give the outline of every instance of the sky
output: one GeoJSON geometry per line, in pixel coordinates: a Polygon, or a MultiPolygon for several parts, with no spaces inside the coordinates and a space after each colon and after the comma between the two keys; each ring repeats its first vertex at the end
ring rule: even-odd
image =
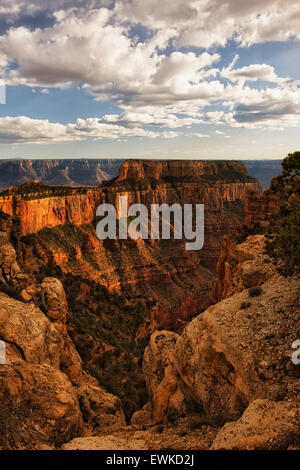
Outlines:
{"type": "Polygon", "coordinates": [[[300,0],[164,0],[0,0],[0,158],[128,158],[273,159],[280,158],[300,148],[300,0]]]}

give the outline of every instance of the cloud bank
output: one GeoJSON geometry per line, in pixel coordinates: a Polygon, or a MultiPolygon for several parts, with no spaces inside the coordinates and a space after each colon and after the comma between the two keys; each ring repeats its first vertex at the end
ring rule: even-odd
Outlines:
{"type": "Polygon", "coordinates": [[[251,45],[271,41],[300,40],[300,5],[298,0],[254,0],[248,3],[237,0],[175,0],[168,2],[157,0],[97,0],[88,2],[68,0],[41,1],[25,0],[2,0],[0,10],[2,21],[2,33],[0,37],[0,72],[8,85],[24,85],[32,88],[41,87],[45,95],[52,88],[67,88],[79,85],[97,100],[110,102],[119,107],[120,113],[82,120],[66,125],[21,117],[16,118],[6,117],[0,119],[0,142],[48,142],[88,138],[158,137],[176,137],[178,129],[203,123],[226,124],[233,127],[266,128],[297,127],[300,123],[300,88],[290,76],[278,76],[274,67],[265,63],[256,63],[240,67],[238,54],[227,66],[221,66],[222,50],[230,40],[242,49],[251,45]]]}

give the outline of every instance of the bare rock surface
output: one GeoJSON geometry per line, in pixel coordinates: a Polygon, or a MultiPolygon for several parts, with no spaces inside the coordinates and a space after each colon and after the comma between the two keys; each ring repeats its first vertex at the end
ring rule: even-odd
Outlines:
{"type": "Polygon", "coordinates": [[[42,299],[46,312],[47,317],[52,321],[60,321],[65,322],[66,319],[67,307],[66,295],[65,294],[64,289],[61,283],[57,278],[47,277],[43,279],[41,286],[41,291],[42,299]]]}
{"type": "Polygon", "coordinates": [[[48,365],[39,365],[20,360],[16,360],[0,367],[0,386],[2,426],[7,426],[6,433],[2,437],[14,442],[16,448],[34,448],[41,443],[47,443],[57,446],[77,435],[82,431],[82,417],[76,393],[66,375],[48,365]]]}
{"type": "Polygon", "coordinates": [[[283,450],[300,444],[300,407],[290,402],[276,402],[268,400],[257,400],[252,402],[238,421],[228,423],[221,429],[213,443],[212,450],[232,450],[236,449],[243,450],[283,450]]]}
{"type": "Polygon", "coordinates": [[[155,332],[144,355],[144,370],[155,422],[163,421],[176,410],[179,415],[187,412],[189,408],[195,408],[206,416],[219,422],[238,419],[250,403],[258,399],[276,398],[281,400],[290,399],[295,403],[299,403],[300,381],[291,361],[293,341],[300,335],[299,280],[293,277],[285,278],[277,274],[272,263],[265,263],[261,270],[259,261],[255,253],[259,255],[263,242],[260,236],[248,237],[247,242],[237,247],[236,252],[243,253],[235,264],[233,275],[238,279],[241,274],[253,283],[261,283],[253,293],[243,284],[239,284],[236,293],[212,306],[186,326],[181,336],[175,338],[171,348],[167,348],[167,338],[172,338],[172,333],[164,332],[155,332]]]}
{"type": "Polygon", "coordinates": [[[108,436],[76,438],[62,447],[63,450],[114,450],[118,451],[125,450],[147,450],[148,448],[145,443],[144,439],[127,438],[117,437],[119,436],[108,435],[108,436]]]}
{"type": "Polygon", "coordinates": [[[175,370],[170,361],[171,355],[180,336],[175,333],[162,330],[156,332],[152,335],[148,346],[145,351],[144,355],[143,370],[146,383],[152,406],[152,415],[154,422],[164,421],[167,419],[166,410],[171,408],[183,410],[184,404],[184,396],[178,384],[179,379],[175,370]]]}
{"type": "Polygon", "coordinates": [[[249,237],[242,243],[237,245],[230,238],[226,238],[223,249],[218,262],[217,269],[218,276],[217,289],[217,296],[219,300],[229,297],[247,288],[259,286],[277,273],[274,265],[265,253],[265,239],[263,235],[254,235],[249,237]]]}
{"type": "Polygon", "coordinates": [[[6,282],[12,280],[16,275],[20,273],[20,269],[16,261],[16,254],[14,249],[9,240],[8,234],[5,232],[0,232],[0,280],[6,282]]]}
{"type": "Polygon", "coordinates": [[[6,355],[5,364],[0,364],[0,398],[1,434],[0,443],[4,448],[37,449],[57,447],[82,433],[86,427],[94,429],[113,425],[118,426],[126,424],[119,398],[106,392],[93,377],[83,371],[80,357],[68,334],[66,324],[67,305],[65,292],[60,281],[54,278],[45,278],[40,286],[31,284],[32,295],[18,295],[18,291],[24,286],[23,282],[28,280],[17,265],[15,251],[8,239],[4,237],[0,246],[0,266],[2,266],[2,281],[8,293],[11,285],[15,286],[14,298],[0,291],[0,340],[5,343],[6,355]],[[33,297],[37,304],[32,301],[33,297]]]}

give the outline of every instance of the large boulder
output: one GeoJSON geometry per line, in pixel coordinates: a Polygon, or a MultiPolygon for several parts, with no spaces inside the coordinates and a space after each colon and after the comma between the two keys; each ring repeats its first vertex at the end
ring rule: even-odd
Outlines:
{"type": "Polygon", "coordinates": [[[15,359],[0,367],[1,425],[1,440],[4,447],[8,448],[12,445],[16,448],[34,449],[46,444],[57,447],[81,433],[83,426],[82,417],[76,392],[66,375],[50,366],[29,363],[19,359],[15,359]]]}
{"type": "Polygon", "coordinates": [[[291,402],[282,401],[278,402],[260,399],[252,402],[238,421],[227,423],[219,432],[212,446],[212,450],[232,450],[236,449],[243,450],[284,450],[288,448],[300,445],[300,407],[291,402]]]}
{"type": "Polygon", "coordinates": [[[170,359],[179,336],[175,333],[163,330],[153,333],[144,354],[143,363],[143,371],[148,392],[150,397],[152,408],[152,417],[154,422],[166,421],[168,413],[172,413],[174,409],[178,411],[184,411],[184,396],[180,387],[178,374],[172,365],[170,359]]]}
{"type": "Polygon", "coordinates": [[[300,314],[298,306],[298,279],[286,279],[280,276],[273,276],[257,291],[259,295],[251,297],[248,290],[224,300],[206,310],[188,325],[177,342],[172,355],[172,363],[184,385],[186,399],[200,403],[208,416],[220,416],[226,420],[237,419],[252,400],[272,396],[274,389],[279,383],[287,386],[294,380],[287,376],[287,367],[291,360],[291,348],[295,335],[295,325],[300,324],[300,314]]]}
{"type": "Polygon", "coordinates": [[[66,297],[64,289],[61,283],[58,279],[51,277],[47,277],[43,279],[41,286],[41,293],[42,303],[45,309],[47,317],[52,321],[56,322],[57,321],[66,322],[67,304],[66,297]]]}

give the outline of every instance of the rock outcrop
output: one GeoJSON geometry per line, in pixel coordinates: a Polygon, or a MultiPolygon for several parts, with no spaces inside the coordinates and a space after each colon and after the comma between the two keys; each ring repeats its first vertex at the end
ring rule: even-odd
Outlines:
{"type": "MultiPolygon", "coordinates": [[[[300,334],[296,327],[300,324],[299,291],[299,280],[293,277],[285,278],[277,274],[271,262],[264,263],[261,257],[263,242],[263,236],[252,236],[234,249],[235,259],[231,260],[231,282],[224,285],[222,293],[223,300],[209,308],[188,324],[181,335],[173,338],[172,347],[168,347],[173,333],[163,332],[154,332],[144,356],[144,371],[152,407],[152,416],[155,422],[167,420],[169,413],[187,414],[192,409],[203,415],[209,420],[214,420],[219,423],[238,419],[244,414],[240,421],[224,428],[224,436],[233,433],[232,442],[228,444],[228,448],[239,447],[238,429],[245,429],[245,445],[269,447],[267,435],[274,434],[274,448],[276,448],[276,436],[285,435],[290,431],[296,429],[294,425],[283,432],[282,426],[277,430],[270,417],[270,430],[266,425],[266,434],[261,440],[254,429],[260,421],[259,415],[260,403],[266,403],[266,408],[261,405],[261,410],[268,409],[269,399],[284,403],[278,407],[278,413],[284,414],[284,409],[299,410],[299,400],[300,384],[298,375],[293,369],[291,360],[293,340],[300,334]],[[248,418],[256,408],[258,415],[253,420],[253,440],[246,440],[248,418]]],[[[227,446],[221,434],[215,445],[217,447],[227,446]]],[[[278,437],[278,446],[282,448],[283,442],[293,441],[278,437]]],[[[267,421],[267,411],[262,414],[267,421]]]]}
{"type": "Polygon", "coordinates": [[[169,412],[175,409],[182,413],[184,410],[184,395],[178,383],[180,380],[176,371],[170,361],[172,352],[173,352],[177,341],[179,337],[176,333],[165,331],[156,331],[151,337],[150,342],[146,349],[144,354],[143,369],[145,379],[152,407],[152,418],[154,422],[158,422],[165,421],[169,412]]]}
{"type": "Polygon", "coordinates": [[[250,191],[247,195],[246,199],[245,212],[245,222],[247,225],[256,224],[260,224],[264,226],[268,225],[269,218],[275,215],[278,213],[280,206],[280,199],[279,195],[270,189],[266,189],[261,195],[256,192],[250,191]]]}
{"type": "Polygon", "coordinates": [[[271,277],[275,275],[276,270],[270,259],[265,253],[265,239],[263,235],[253,235],[244,242],[238,245],[229,237],[225,237],[224,244],[217,266],[217,279],[215,287],[215,295],[217,300],[221,300],[245,289],[252,287],[259,286],[271,277]]]}
{"type": "Polygon", "coordinates": [[[62,450],[92,450],[96,451],[107,450],[121,451],[138,450],[148,450],[149,448],[143,439],[131,438],[127,437],[123,437],[108,435],[109,436],[94,437],[76,438],[62,447],[62,450]]]}
{"type": "Polygon", "coordinates": [[[65,293],[60,281],[54,278],[45,278],[40,286],[31,279],[26,277],[32,292],[32,297],[26,302],[24,296],[22,273],[16,262],[16,253],[3,232],[0,238],[0,265],[2,269],[2,289],[14,292],[14,298],[0,291],[0,339],[5,345],[6,355],[5,364],[0,365],[0,383],[1,445],[10,448],[45,448],[59,445],[83,433],[85,426],[94,428],[112,425],[124,425],[125,422],[119,399],[103,390],[96,380],[82,370],[81,360],[67,332],[66,323],[67,306],[65,293]]]}
{"type": "Polygon", "coordinates": [[[300,407],[289,401],[276,402],[269,400],[264,400],[260,399],[252,402],[238,421],[227,423],[218,434],[212,445],[212,450],[283,450],[294,448],[300,444],[300,407]]]}

